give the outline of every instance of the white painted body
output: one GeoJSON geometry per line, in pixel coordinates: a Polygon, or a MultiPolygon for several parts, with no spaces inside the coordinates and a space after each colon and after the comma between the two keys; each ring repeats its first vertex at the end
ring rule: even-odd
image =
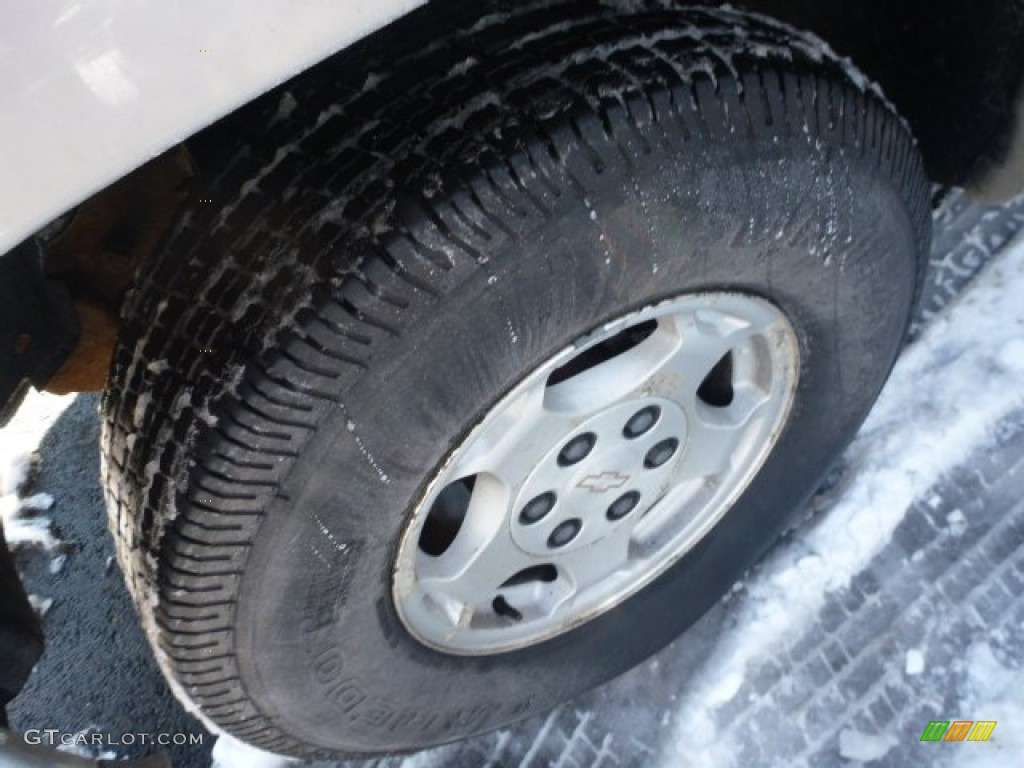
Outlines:
{"type": "Polygon", "coordinates": [[[81,200],[261,93],[418,6],[425,0],[12,0],[5,5],[0,31],[0,255],[81,200]]]}

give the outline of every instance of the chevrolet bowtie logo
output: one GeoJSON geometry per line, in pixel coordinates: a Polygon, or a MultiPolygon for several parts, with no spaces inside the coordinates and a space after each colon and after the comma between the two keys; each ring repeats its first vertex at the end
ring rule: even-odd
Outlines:
{"type": "Polygon", "coordinates": [[[590,475],[586,477],[578,483],[578,487],[587,489],[595,493],[603,493],[609,490],[619,488],[626,484],[630,476],[613,471],[606,471],[595,475],[590,475]]]}

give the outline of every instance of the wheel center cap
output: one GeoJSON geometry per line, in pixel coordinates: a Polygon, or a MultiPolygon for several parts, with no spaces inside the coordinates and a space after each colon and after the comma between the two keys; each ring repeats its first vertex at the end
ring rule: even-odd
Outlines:
{"type": "Polygon", "coordinates": [[[630,476],[616,471],[604,471],[598,474],[588,475],[584,479],[577,483],[577,487],[583,489],[591,491],[598,494],[607,492],[614,489],[620,488],[628,483],[630,476]]]}
{"type": "Polygon", "coordinates": [[[511,537],[524,552],[556,562],[559,557],[612,535],[628,536],[634,524],[662,497],[671,484],[673,472],[686,448],[687,422],[681,407],[663,398],[642,398],[616,403],[584,421],[575,429],[550,441],[517,495],[514,507],[520,513],[510,516],[511,537]]]}

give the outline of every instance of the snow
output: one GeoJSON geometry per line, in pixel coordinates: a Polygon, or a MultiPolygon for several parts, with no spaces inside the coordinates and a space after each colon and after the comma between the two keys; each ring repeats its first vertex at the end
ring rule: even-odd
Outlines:
{"type": "Polygon", "coordinates": [[[300,761],[262,751],[241,742],[225,734],[218,738],[213,750],[213,762],[211,768],[285,768],[289,766],[298,765],[300,761]]]}
{"type": "Polygon", "coordinates": [[[718,680],[716,685],[710,686],[707,692],[706,702],[713,706],[723,704],[731,700],[739,690],[742,685],[744,677],[739,669],[731,669],[718,680]]]}
{"type": "Polygon", "coordinates": [[[23,547],[37,547],[49,551],[57,550],[62,543],[52,534],[52,524],[49,518],[39,516],[39,513],[50,509],[54,503],[53,497],[45,493],[38,493],[26,498],[18,498],[17,494],[11,493],[0,497],[0,523],[3,527],[4,537],[9,547],[13,550],[23,547]]]}
{"type": "Polygon", "coordinates": [[[36,468],[38,461],[38,455],[33,453],[12,453],[0,468],[0,495],[8,495],[20,493],[27,485],[36,468]]]}
{"type": "Polygon", "coordinates": [[[879,735],[864,733],[851,729],[843,729],[839,735],[839,755],[849,761],[860,763],[881,759],[897,744],[896,738],[890,734],[879,735]]]}
{"type": "Polygon", "coordinates": [[[451,78],[463,75],[468,72],[481,61],[478,57],[470,55],[468,57],[451,67],[446,77],[451,78]]]}
{"type": "Polygon", "coordinates": [[[97,725],[91,725],[83,730],[66,737],[67,743],[58,743],[56,747],[58,751],[84,758],[113,761],[117,759],[117,753],[113,751],[90,748],[91,734],[101,734],[102,730],[97,725]]]}
{"type": "Polygon", "coordinates": [[[146,412],[148,409],[152,399],[151,395],[147,392],[142,392],[138,397],[133,412],[133,425],[136,429],[140,429],[143,425],[146,412]]]}
{"type": "MultiPolygon", "coordinates": [[[[45,435],[74,399],[73,395],[57,397],[32,391],[26,397],[18,411],[2,432],[3,437],[0,441],[0,521],[8,546],[12,551],[25,547],[39,548],[53,555],[50,565],[50,572],[56,574],[62,569],[66,558],[61,542],[53,533],[50,519],[39,514],[53,508],[55,501],[52,495],[41,492],[26,496],[39,466],[39,456],[34,452],[45,435]]],[[[52,599],[31,594],[30,601],[38,616],[44,617],[53,603],[52,599]]]]}
{"type": "Polygon", "coordinates": [[[166,360],[163,359],[157,360],[150,363],[146,366],[147,371],[153,375],[158,376],[170,370],[170,367],[166,360]]]}
{"type": "Polygon", "coordinates": [[[1024,730],[1020,726],[1024,719],[1024,670],[1002,662],[988,643],[981,641],[970,646],[966,655],[966,676],[964,697],[958,712],[960,717],[977,721],[998,721],[988,742],[984,744],[961,744],[965,749],[949,750],[947,768],[978,768],[981,764],[988,768],[1019,768],[1024,754],[1024,730]],[[977,753],[976,748],[985,748],[983,756],[977,753]]]}
{"type": "Polygon", "coordinates": [[[53,598],[44,598],[33,594],[28,596],[29,602],[32,608],[40,619],[44,618],[52,606],[54,601],[53,598]]]}
{"type": "Polygon", "coordinates": [[[9,547],[14,550],[27,546],[32,547],[38,547],[48,551],[53,551],[58,549],[62,543],[53,534],[51,530],[52,523],[49,518],[41,517],[26,518],[18,515],[19,508],[15,508],[15,513],[10,515],[5,512],[2,517],[5,538],[9,547]]]}
{"type": "Polygon", "coordinates": [[[287,120],[291,116],[298,104],[293,94],[289,91],[285,91],[282,96],[279,102],[278,108],[273,121],[275,123],[287,120]]]}
{"type": "Polygon", "coordinates": [[[919,675],[925,670],[925,657],[923,652],[919,649],[909,649],[906,654],[905,671],[908,676],[914,676],[919,675]]]}
{"type": "Polygon", "coordinates": [[[966,532],[968,525],[967,519],[962,510],[957,509],[949,513],[946,519],[948,529],[952,536],[961,536],[966,532]]]}
{"type": "MultiPolygon", "coordinates": [[[[828,593],[843,588],[886,545],[911,504],[953,468],[990,443],[1001,420],[1024,404],[1024,389],[1020,386],[1024,349],[1024,239],[1020,239],[1001,258],[989,266],[942,317],[936,319],[917,342],[903,353],[879,400],[845,457],[846,475],[836,488],[815,502],[816,510],[829,509],[808,522],[798,536],[778,547],[747,579],[747,589],[736,595],[735,626],[722,639],[683,696],[675,723],[676,735],[664,759],[665,765],[722,763],[733,747],[707,730],[716,708],[738,691],[749,661],[770,655],[812,622],[828,593]],[[695,741],[702,727],[707,735],[695,741]]],[[[950,535],[962,535],[970,523],[962,511],[950,513],[947,522],[950,535]]],[[[846,739],[851,753],[883,746],[875,740],[862,741],[858,748],[852,735],[846,739]]],[[[919,660],[907,658],[908,675],[919,660]]]]}
{"type": "Polygon", "coordinates": [[[17,482],[12,483],[11,478],[24,482],[32,471],[31,467],[37,459],[33,457],[34,448],[39,444],[45,434],[74,399],[75,395],[57,396],[30,391],[9,424],[2,429],[3,438],[0,442],[0,477],[3,481],[0,485],[0,493],[6,495],[17,491],[17,482]]]}
{"type": "Polygon", "coordinates": [[[38,493],[31,496],[19,499],[19,514],[23,516],[27,516],[31,514],[49,510],[54,505],[54,499],[50,494],[44,493],[38,493]]]}

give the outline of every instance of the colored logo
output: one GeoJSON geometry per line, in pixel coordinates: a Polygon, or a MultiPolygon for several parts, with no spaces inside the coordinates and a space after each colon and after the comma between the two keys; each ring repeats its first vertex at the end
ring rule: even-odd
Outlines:
{"type": "Polygon", "coordinates": [[[920,740],[925,741],[948,741],[952,742],[975,741],[988,741],[998,721],[931,721],[926,728],[920,740]]]}

